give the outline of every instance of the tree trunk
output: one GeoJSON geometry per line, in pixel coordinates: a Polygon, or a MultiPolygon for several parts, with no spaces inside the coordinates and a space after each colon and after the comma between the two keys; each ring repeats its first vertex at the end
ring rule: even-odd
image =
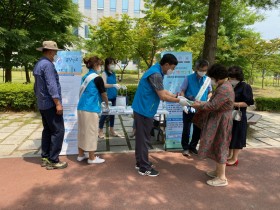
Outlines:
{"type": "Polygon", "coordinates": [[[264,88],[264,84],[265,74],[265,69],[263,69],[262,72],[262,90],[264,88]]]}
{"type": "Polygon", "coordinates": [[[24,65],[26,78],[26,83],[31,83],[28,69],[27,65],[24,65]]]}
{"type": "Polygon", "coordinates": [[[121,81],[123,81],[123,75],[125,72],[125,70],[128,64],[128,61],[127,63],[123,68],[121,71],[121,81]]]}
{"type": "Polygon", "coordinates": [[[12,76],[11,71],[12,73],[12,69],[10,66],[9,68],[5,68],[5,83],[12,82],[12,76]]]}
{"type": "Polygon", "coordinates": [[[210,65],[214,64],[215,60],[216,50],[217,46],[218,32],[219,20],[221,5],[222,0],[209,0],[208,16],[206,21],[205,38],[203,50],[203,59],[204,59],[208,60],[210,65]]]}
{"type": "Polygon", "coordinates": [[[12,68],[11,64],[12,52],[10,51],[4,51],[4,62],[5,60],[3,67],[3,68],[5,72],[5,83],[10,82],[12,82],[12,68]]]}

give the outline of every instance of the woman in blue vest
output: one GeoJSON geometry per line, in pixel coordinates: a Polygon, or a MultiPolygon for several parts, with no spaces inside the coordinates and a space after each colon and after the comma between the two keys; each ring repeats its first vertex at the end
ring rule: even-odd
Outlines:
{"type": "MultiPolygon", "coordinates": [[[[105,61],[105,70],[102,74],[102,76],[106,90],[108,98],[108,100],[112,102],[112,106],[115,106],[116,104],[117,91],[121,86],[118,84],[116,84],[116,75],[114,71],[115,69],[115,60],[112,58],[106,58],[105,61]]],[[[104,138],[103,128],[104,126],[105,121],[108,116],[106,115],[101,115],[99,123],[99,138],[104,138]]],[[[110,121],[109,123],[110,131],[110,135],[115,137],[119,136],[114,130],[114,123],[115,117],[114,115],[110,115],[109,117],[110,121]]]]}
{"type": "Polygon", "coordinates": [[[77,161],[82,161],[87,158],[88,164],[95,164],[102,163],[106,160],[93,155],[97,148],[98,134],[98,125],[99,117],[98,115],[101,111],[101,102],[104,101],[108,108],[108,100],[103,80],[99,75],[103,61],[99,58],[97,56],[93,56],[88,59],[84,59],[84,62],[89,71],[82,79],[82,83],[80,91],[80,98],[78,104],[78,153],[77,161]],[[85,150],[89,152],[89,157],[84,154],[85,150]]]}

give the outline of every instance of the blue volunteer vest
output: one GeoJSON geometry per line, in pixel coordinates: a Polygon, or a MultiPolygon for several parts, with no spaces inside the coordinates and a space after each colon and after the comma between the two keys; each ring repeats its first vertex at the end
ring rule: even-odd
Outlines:
{"type": "MultiPolygon", "coordinates": [[[[108,99],[115,99],[117,96],[117,89],[113,87],[109,88],[106,89],[108,99]]],[[[111,73],[113,74],[108,75],[107,72],[105,72],[107,76],[107,84],[116,84],[116,76],[114,72],[111,73]]]]}
{"type": "MultiPolygon", "coordinates": [[[[185,92],[185,96],[190,99],[194,99],[198,93],[200,89],[204,83],[207,77],[205,76],[204,76],[201,78],[200,79],[198,78],[196,73],[194,73],[187,76],[188,81],[188,85],[186,90],[185,92]]],[[[208,86],[207,88],[200,100],[203,101],[207,101],[208,95],[208,91],[209,93],[208,86]]]]}
{"type": "Polygon", "coordinates": [[[157,63],[145,72],[140,81],[132,104],[132,109],[139,114],[150,118],[154,116],[156,114],[160,100],[159,96],[157,94],[151,85],[147,78],[151,75],[155,73],[161,74],[163,78],[164,76],[161,69],[160,64],[157,63]]]}
{"type": "MultiPolygon", "coordinates": [[[[85,111],[99,113],[101,112],[101,103],[102,101],[101,96],[94,82],[94,80],[92,80],[88,85],[80,98],[77,109],[83,111],[85,111]]],[[[87,76],[95,72],[94,70],[90,69],[88,73],[82,78],[82,83],[83,83],[87,76]]]]}

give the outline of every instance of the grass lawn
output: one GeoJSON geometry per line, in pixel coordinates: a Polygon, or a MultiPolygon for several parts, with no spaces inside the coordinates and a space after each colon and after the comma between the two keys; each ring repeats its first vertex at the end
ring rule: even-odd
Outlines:
{"type": "Polygon", "coordinates": [[[280,98],[280,87],[277,87],[267,86],[262,89],[260,85],[259,86],[254,85],[252,86],[253,90],[254,98],[259,97],[265,97],[276,98],[280,98]]]}
{"type": "MultiPolygon", "coordinates": [[[[264,87],[262,90],[260,81],[257,80],[255,85],[252,86],[254,95],[254,97],[275,97],[280,98],[280,87],[273,87],[272,85],[268,86],[264,86],[264,87]]],[[[123,76],[123,80],[118,84],[124,85],[133,84],[138,84],[138,75],[132,74],[124,74],[123,76]]],[[[23,83],[26,81],[25,78],[25,72],[16,71],[12,71],[12,79],[13,83],[23,83]]],[[[3,80],[3,72],[4,71],[0,70],[0,83],[4,83],[3,80]]],[[[31,83],[32,82],[34,82],[34,78],[32,74],[30,74],[31,83]]],[[[271,83],[273,81],[268,81],[271,83]]]]}
{"type": "MultiPolygon", "coordinates": [[[[24,71],[12,71],[12,83],[22,83],[26,82],[25,73],[24,71]]],[[[1,68],[0,70],[0,83],[4,83],[3,75],[3,71],[1,68]]],[[[31,81],[32,82],[34,82],[34,78],[32,74],[32,72],[29,73],[31,81]]]]}

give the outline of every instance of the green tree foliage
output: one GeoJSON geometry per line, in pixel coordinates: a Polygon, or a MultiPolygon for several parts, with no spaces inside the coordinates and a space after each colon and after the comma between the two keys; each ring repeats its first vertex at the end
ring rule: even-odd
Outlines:
{"type": "Polygon", "coordinates": [[[165,43],[169,38],[168,33],[170,31],[178,26],[179,19],[171,16],[166,8],[160,8],[154,7],[154,5],[146,1],[144,14],[145,12],[146,16],[144,18],[136,19],[136,23],[133,32],[133,43],[135,51],[135,57],[140,57],[145,63],[148,69],[153,63],[157,52],[164,47],[165,43]]]}
{"type": "Polygon", "coordinates": [[[71,45],[77,38],[72,33],[71,27],[78,27],[82,19],[82,15],[78,12],[78,6],[71,1],[73,0],[62,0],[58,1],[46,0],[0,0],[0,49],[0,67],[4,68],[5,72],[5,82],[12,82],[11,71],[12,67],[22,65],[28,67],[31,63],[35,61],[39,54],[34,52],[36,47],[41,46],[43,40],[55,40],[61,48],[66,44],[71,45]]]}
{"type": "Polygon", "coordinates": [[[280,49],[280,39],[276,39],[268,41],[263,40],[258,37],[248,37],[250,38],[245,38],[239,41],[238,45],[239,44],[241,48],[239,52],[240,56],[244,56],[243,57],[248,63],[249,64],[247,74],[248,72],[249,77],[249,81],[252,85],[254,81],[254,74],[256,71],[269,70],[275,72],[275,67],[280,65],[276,64],[279,63],[278,56],[280,49]]]}
{"type": "MultiPolygon", "coordinates": [[[[177,26],[178,19],[171,18],[166,9],[153,7],[153,5],[147,2],[145,5],[145,17],[143,18],[133,19],[125,14],[120,17],[122,18],[104,17],[99,21],[98,26],[91,26],[90,31],[90,40],[87,41],[85,47],[90,54],[95,54],[99,55],[103,58],[112,57],[126,64],[130,60],[135,60],[145,69],[149,68],[153,64],[156,54],[162,48],[163,44],[167,38],[167,32],[171,30],[172,28],[177,26]]],[[[123,75],[126,65],[120,66],[123,75]]]]}
{"type": "MultiPolygon", "coordinates": [[[[216,50],[219,44],[234,44],[236,37],[232,37],[229,33],[223,35],[228,37],[223,37],[223,40],[217,41],[220,37],[219,31],[230,32],[229,27],[225,27],[227,22],[232,24],[235,22],[239,29],[244,29],[246,25],[252,25],[253,21],[257,21],[260,17],[248,10],[249,6],[257,8],[263,8],[267,9],[278,6],[280,2],[279,0],[226,0],[223,1],[219,0],[198,0],[194,1],[188,0],[179,0],[175,1],[171,0],[152,0],[155,5],[161,7],[167,7],[173,15],[178,15],[181,19],[181,29],[176,30],[180,33],[175,31],[172,33],[174,37],[173,42],[175,41],[178,44],[172,44],[175,46],[179,46],[187,42],[188,37],[194,35],[199,29],[203,28],[204,34],[204,43],[202,51],[202,57],[209,60],[212,64],[216,58],[216,50]],[[238,19],[243,16],[243,20],[238,19]],[[241,14],[244,10],[245,14],[241,14]],[[231,17],[234,21],[230,20],[231,17]],[[219,28],[224,27],[222,30],[219,28]]],[[[237,30],[236,35],[238,35],[239,30],[237,30]]],[[[250,33],[246,34],[250,36],[250,33]]],[[[230,58],[230,55],[226,56],[230,58]]]]}
{"type": "Polygon", "coordinates": [[[126,13],[119,18],[109,17],[104,17],[100,19],[98,25],[90,27],[90,39],[86,43],[85,47],[87,51],[88,51],[90,55],[95,54],[99,56],[104,59],[108,57],[111,57],[119,61],[123,61],[124,65],[119,66],[121,70],[121,75],[122,77],[129,60],[133,59],[133,52],[131,32],[132,22],[133,21],[126,13]]]}

